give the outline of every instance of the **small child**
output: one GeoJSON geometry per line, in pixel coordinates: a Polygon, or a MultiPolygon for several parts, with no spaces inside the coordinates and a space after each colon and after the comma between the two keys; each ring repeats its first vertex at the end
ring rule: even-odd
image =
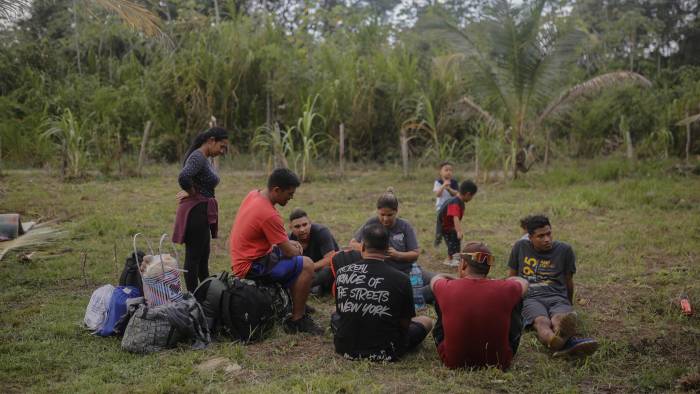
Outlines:
{"type": "Polygon", "coordinates": [[[453,174],[453,168],[451,162],[446,161],[439,164],[439,178],[435,180],[433,191],[436,197],[436,210],[439,210],[443,203],[453,196],[457,195],[458,181],[452,178],[453,174]]]}
{"type": "Polygon", "coordinates": [[[465,204],[469,202],[477,192],[477,186],[471,179],[460,183],[457,195],[447,200],[440,208],[438,212],[438,225],[435,232],[440,231],[438,238],[443,237],[447,245],[449,259],[444,264],[454,267],[458,266],[460,260],[461,240],[463,237],[463,232],[461,226],[461,222],[465,208],[465,204]]]}
{"type": "Polygon", "coordinates": [[[528,221],[531,219],[532,215],[528,215],[520,220],[519,224],[523,234],[519,240],[528,239],[529,239],[529,235],[527,227],[528,221]]]}

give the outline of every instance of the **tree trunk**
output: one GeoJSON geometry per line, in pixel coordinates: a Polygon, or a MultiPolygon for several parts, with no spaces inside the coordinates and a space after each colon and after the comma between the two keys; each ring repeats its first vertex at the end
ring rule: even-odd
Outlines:
{"type": "Polygon", "coordinates": [[[551,131],[548,127],[546,130],[546,140],[545,144],[544,161],[544,166],[546,172],[548,170],[550,151],[551,131]]]}
{"type": "Polygon", "coordinates": [[[80,56],[81,58],[79,42],[78,23],[78,19],[77,0],[73,0],[73,18],[74,32],[74,36],[76,55],[76,60],[77,70],[78,74],[81,74],[81,65],[80,56]]]}
{"type": "Polygon", "coordinates": [[[68,165],[68,154],[67,143],[65,140],[62,144],[62,152],[61,173],[61,178],[63,181],[66,177],[68,165]]]}
{"type": "MultiPolygon", "coordinates": [[[[685,156],[685,160],[686,164],[689,164],[690,151],[691,143],[691,124],[689,123],[687,124],[686,125],[686,139],[685,156]]],[[[686,110],[686,118],[690,116],[688,110],[686,110]]]]}
{"type": "Polygon", "coordinates": [[[276,134],[275,141],[279,141],[279,143],[275,142],[274,145],[275,168],[288,168],[288,163],[283,150],[285,148],[280,145],[282,140],[281,133],[279,126],[275,121],[274,126],[274,133],[276,134]]]}
{"type": "Polygon", "coordinates": [[[480,154],[479,145],[480,138],[478,135],[475,139],[475,174],[474,178],[477,179],[479,178],[479,169],[480,171],[479,164],[479,152],[480,154]]]}
{"type": "Polygon", "coordinates": [[[340,173],[342,177],[344,175],[345,161],[345,143],[344,128],[344,124],[340,122],[339,129],[339,155],[340,173]]]}
{"type": "Polygon", "coordinates": [[[631,134],[628,128],[625,132],[626,151],[626,155],[629,160],[633,160],[634,158],[634,149],[632,143],[631,134]]]}
{"type": "Polygon", "coordinates": [[[137,173],[140,177],[142,174],[142,169],[146,159],[146,148],[151,127],[152,123],[149,119],[145,125],[139,153],[137,173]]]}
{"type": "Polygon", "coordinates": [[[403,173],[404,177],[407,177],[409,169],[408,168],[409,164],[408,151],[408,139],[406,129],[402,128],[400,132],[400,136],[401,152],[402,159],[403,173]]]}
{"type": "Polygon", "coordinates": [[[519,151],[518,146],[517,139],[514,139],[511,145],[511,149],[512,171],[512,178],[513,180],[517,179],[518,172],[517,157],[517,152],[519,151]]]}
{"type": "Polygon", "coordinates": [[[220,16],[218,0],[214,0],[215,16],[215,24],[218,25],[220,24],[220,16]]]}

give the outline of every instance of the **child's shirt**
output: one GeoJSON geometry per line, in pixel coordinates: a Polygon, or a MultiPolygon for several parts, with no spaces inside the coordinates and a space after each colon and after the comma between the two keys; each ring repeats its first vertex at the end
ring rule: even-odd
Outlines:
{"type": "Polygon", "coordinates": [[[442,212],[442,227],[443,233],[456,230],[455,229],[453,217],[458,217],[461,222],[464,212],[465,208],[465,204],[459,196],[455,196],[448,200],[445,204],[446,204],[445,208],[442,212]]]}
{"type": "MultiPolygon", "coordinates": [[[[436,210],[438,211],[444,202],[451,198],[452,196],[447,190],[443,190],[440,196],[436,198],[436,210]]],[[[434,185],[433,192],[435,193],[442,187],[443,183],[443,179],[436,179],[434,185]]],[[[450,188],[457,190],[459,187],[458,183],[456,179],[450,179],[450,188]]]]}

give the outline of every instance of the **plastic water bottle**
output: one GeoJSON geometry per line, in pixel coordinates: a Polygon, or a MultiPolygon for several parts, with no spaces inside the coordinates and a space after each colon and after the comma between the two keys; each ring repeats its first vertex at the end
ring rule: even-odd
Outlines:
{"type": "Polygon", "coordinates": [[[422,291],[423,285],[422,274],[421,270],[418,266],[417,263],[413,263],[411,268],[410,275],[410,281],[412,286],[413,292],[414,306],[416,311],[424,310],[426,306],[425,300],[422,291]]]}

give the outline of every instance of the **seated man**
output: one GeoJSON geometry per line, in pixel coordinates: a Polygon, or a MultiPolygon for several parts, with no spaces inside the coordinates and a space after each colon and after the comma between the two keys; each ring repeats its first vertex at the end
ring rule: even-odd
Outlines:
{"type": "Polygon", "coordinates": [[[290,289],[293,307],[292,314],[284,323],[284,330],[290,333],[305,332],[317,335],[323,334],[323,330],[305,313],[307,300],[313,275],[313,263],[310,258],[302,256],[302,246],[296,241],[289,240],[285,231],[283,221],[275,207],[275,203],[284,206],[292,198],[300,182],[296,174],[287,169],[275,169],[269,177],[266,190],[252,190],[241,203],[231,230],[230,239],[230,252],[233,272],[237,277],[263,281],[275,281],[290,289]]]}
{"type": "Polygon", "coordinates": [[[592,354],[597,348],[597,342],[589,338],[576,338],[576,317],[572,305],[574,290],[573,276],[576,271],[575,256],[571,246],[563,242],[553,241],[551,226],[547,217],[542,215],[532,215],[526,221],[529,239],[517,241],[514,245],[508,262],[509,276],[520,276],[529,281],[529,289],[524,300],[522,313],[525,326],[532,324],[540,341],[552,351],[554,356],[575,356],[592,354]]]}
{"type": "Polygon", "coordinates": [[[317,223],[312,223],[307,214],[304,210],[298,208],[293,210],[289,217],[291,233],[289,235],[290,240],[297,241],[302,245],[303,251],[303,255],[309,257],[313,261],[315,274],[311,286],[311,292],[315,294],[324,294],[329,292],[333,282],[333,278],[330,267],[330,260],[335,251],[339,250],[337,243],[333,236],[327,227],[317,223]]]}
{"type": "Polygon", "coordinates": [[[528,282],[520,277],[511,277],[505,280],[491,280],[486,278],[494,259],[488,247],[480,242],[468,242],[460,255],[458,269],[459,280],[444,274],[437,274],[430,282],[435,296],[438,319],[433,333],[439,355],[445,365],[450,368],[495,366],[504,370],[508,368],[518,347],[522,330],[521,301],[528,287],[528,282]]]}
{"type": "Polygon", "coordinates": [[[411,283],[407,276],[384,262],[389,245],[389,234],[381,224],[375,223],[363,227],[362,260],[340,267],[336,270],[336,311],[332,317],[335,349],[337,353],[351,359],[368,359],[374,361],[394,361],[421,343],[432,328],[433,320],[424,316],[415,317],[411,283]]]}

